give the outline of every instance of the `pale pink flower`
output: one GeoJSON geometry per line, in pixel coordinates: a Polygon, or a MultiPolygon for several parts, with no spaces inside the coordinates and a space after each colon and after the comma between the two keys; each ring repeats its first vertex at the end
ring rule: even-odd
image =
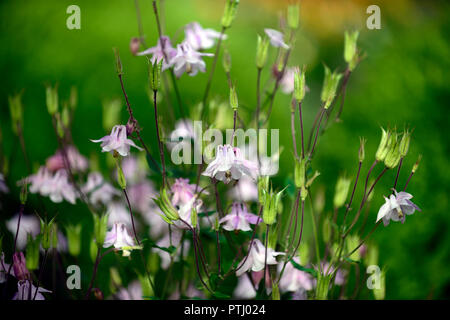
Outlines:
{"type": "MultiPolygon", "coordinates": [[[[88,167],[88,160],[78,152],[78,151],[74,146],[70,145],[65,149],[67,160],[71,170],[77,172],[81,172],[85,171],[88,167]]],[[[57,152],[46,160],[46,167],[51,171],[57,171],[61,169],[66,169],[66,165],[64,157],[64,152],[61,150],[57,150],[57,152]]]]}
{"type": "Polygon", "coordinates": [[[206,72],[206,63],[202,60],[202,56],[213,56],[213,54],[207,53],[202,53],[197,51],[193,49],[189,43],[184,42],[177,45],[177,54],[172,60],[174,68],[174,73],[178,78],[185,72],[191,76],[195,76],[199,72],[206,72]]]}
{"type": "Polygon", "coordinates": [[[115,223],[111,230],[106,233],[105,241],[102,247],[107,248],[113,246],[117,249],[123,251],[123,256],[128,256],[132,253],[130,251],[134,249],[139,249],[142,247],[137,247],[135,244],[134,238],[130,235],[125,224],[123,223],[115,223]]]}
{"type": "MultiPolygon", "coordinates": [[[[212,29],[203,29],[199,23],[195,22],[188,24],[185,28],[185,34],[186,38],[185,41],[189,43],[194,50],[201,50],[208,49],[214,46],[215,42],[215,39],[219,39],[221,37],[221,33],[212,29]]],[[[221,39],[226,39],[225,35],[221,39]]]]}
{"type": "MultiPolygon", "coordinates": [[[[256,271],[260,271],[264,269],[265,263],[265,257],[266,247],[262,244],[260,240],[255,239],[250,243],[248,256],[243,259],[239,264],[237,268],[236,275],[238,277],[244,273],[249,270],[256,271]]],[[[274,265],[278,264],[275,258],[279,255],[284,255],[285,253],[280,252],[276,252],[271,248],[267,248],[267,265],[274,265]]]]}
{"type": "Polygon", "coordinates": [[[108,205],[113,198],[120,195],[120,191],[115,188],[110,184],[106,182],[101,174],[97,172],[91,172],[88,176],[86,184],[82,187],[82,191],[87,194],[89,194],[89,199],[91,203],[97,206],[100,205],[108,205]]]}
{"type": "MultiPolygon", "coordinates": [[[[183,203],[179,206],[178,212],[180,219],[187,223],[192,227],[191,217],[192,211],[194,209],[198,212],[196,213],[200,212],[203,202],[201,199],[197,199],[194,197],[187,201],[189,202],[183,203]]],[[[185,223],[179,220],[178,220],[173,223],[179,228],[182,229],[186,229],[188,228],[185,223]]]]}
{"type": "Polygon", "coordinates": [[[228,145],[221,145],[217,146],[215,159],[211,162],[202,174],[221,181],[227,184],[232,180],[239,180],[242,176],[246,175],[253,178],[257,175],[258,170],[256,164],[250,161],[245,159],[239,148],[228,145]]]}
{"type": "Polygon", "coordinates": [[[152,65],[157,61],[163,60],[162,69],[163,71],[169,68],[173,65],[173,59],[177,53],[177,49],[173,48],[169,37],[163,35],[158,41],[156,46],[149,48],[144,51],[137,53],[138,56],[147,55],[152,55],[151,60],[152,65]],[[166,62],[166,55],[168,60],[166,62]],[[164,50],[162,49],[164,45],[164,50]]]}
{"type": "Polygon", "coordinates": [[[243,275],[239,277],[238,278],[238,282],[236,287],[233,292],[233,296],[237,299],[244,299],[246,300],[255,298],[257,293],[248,275],[243,275]]]}
{"type": "Polygon", "coordinates": [[[195,137],[194,129],[192,124],[192,120],[188,119],[182,119],[177,121],[175,125],[175,129],[170,133],[170,140],[166,142],[168,148],[171,150],[177,147],[177,150],[184,150],[185,147],[190,149],[191,145],[191,140],[194,141],[195,137]]]}
{"type": "Polygon", "coordinates": [[[45,196],[49,196],[50,200],[56,203],[59,203],[65,200],[75,205],[77,196],[76,191],[72,184],[69,181],[68,175],[66,169],[60,169],[49,179],[43,183],[40,189],[40,193],[45,196]]]}
{"type": "Polygon", "coordinates": [[[386,202],[380,208],[378,213],[376,222],[383,218],[383,223],[386,227],[390,222],[390,220],[395,221],[400,221],[404,223],[407,215],[413,214],[415,210],[421,211],[421,209],[410,200],[413,196],[410,194],[402,191],[398,193],[394,189],[394,194],[391,194],[389,198],[384,197],[386,202]]]}
{"type": "Polygon", "coordinates": [[[141,181],[142,182],[129,186],[127,191],[129,196],[130,202],[133,208],[142,213],[147,211],[154,206],[153,198],[157,196],[157,193],[152,182],[148,180],[141,181]]]}
{"type": "Polygon", "coordinates": [[[172,184],[171,189],[173,195],[172,196],[172,203],[174,206],[184,204],[189,202],[194,196],[195,191],[196,189],[196,185],[194,184],[189,184],[189,179],[177,178],[174,184],[172,184]]]}
{"type": "Polygon", "coordinates": [[[283,93],[288,94],[292,93],[294,90],[294,81],[295,69],[293,68],[286,68],[280,81],[280,83],[281,89],[283,93]]]}
{"type": "Polygon", "coordinates": [[[223,228],[228,231],[238,230],[247,231],[251,230],[250,224],[257,224],[263,220],[260,217],[258,220],[258,216],[252,213],[249,213],[245,204],[236,202],[231,205],[232,207],[231,212],[224,217],[219,220],[219,224],[223,224],[223,228]]]}
{"type": "Polygon", "coordinates": [[[31,290],[30,289],[30,284],[29,280],[21,280],[19,281],[18,282],[18,290],[17,292],[12,299],[13,300],[30,300],[34,298],[36,299],[34,300],[45,300],[45,296],[41,293],[50,293],[52,292],[41,287],[36,288],[32,283],[31,286],[31,290]]]}
{"type": "MultiPolygon", "coordinates": [[[[20,223],[19,231],[17,237],[17,249],[22,250],[26,247],[27,241],[27,235],[30,234],[33,238],[37,236],[40,232],[40,221],[36,216],[32,215],[22,215],[20,223]]],[[[7,228],[15,237],[19,218],[19,214],[17,214],[5,223],[7,228]]]]}
{"type": "Polygon", "coordinates": [[[258,201],[258,189],[256,184],[254,180],[247,176],[243,176],[237,183],[228,193],[231,198],[236,201],[241,201],[245,202],[252,201],[258,201]]]}
{"type": "Polygon", "coordinates": [[[267,28],[263,30],[266,32],[264,33],[266,33],[270,40],[270,44],[275,47],[282,47],[285,49],[289,49],[289,45],[287,45],[284,41],[284,36],[281,32],[274,29],[267,28]]]}
{"type": "MultiPolygon", "coordinates": [[[[313,289],[314,284],[312,276],[306,272],[297,269],[291,264],[293,263],[288,262],[283,273],[282,277],[279,282],[279,287],[282,292],[296,292],[300,290],[300,289],[308,291],[313,289]]],[[[292,259],[297,263],[300,264],[300,260],[297,256],[292,259]]]]}
{"type": "Polygon", "coordinates": [[[130,147],[132,146],[136,148],[141,151],[144,150],[136,145],[132,140],[127,138],[127,131],[125,125],[117,125],[113,127],[113,128],[110,134],[100,139],[96,140],[90,140],[96,143],[101,142],[102,152],[113,152],[115,151],[124,157],[128,155],[130,151],[130,147]]]}
{"type": "Polygon", "coordinates": [[[134,156],[130,156],[123,159],[121,164],[124,175],[128,184],[132,185],[141,182],[145,179],[147,174],[147,170],[145,166],[140,162],[138,158],[134,156]]]}
{"type": "Polygon", "coordinates": [[[109,227],[113,227],[115,223],[122,223],[127,225],[131,225],[132,222],[131,219],[130,213],[127,206],[123,203],[119,201],[112,201],[107,204],[107,208],[106,212],[108,215],[108,225],[109,227]]]}

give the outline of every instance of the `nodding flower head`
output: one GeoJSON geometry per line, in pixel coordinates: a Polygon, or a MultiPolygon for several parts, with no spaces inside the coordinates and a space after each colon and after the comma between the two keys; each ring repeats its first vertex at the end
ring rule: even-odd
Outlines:
{"type": "Polygon", "coordinates": [[[30,275],[30,274],[26,266],[26,261],[23,252],[15,252],[13,256],[13,266],[15,277],[19,280],[25,280],[29,279],[30,275]]]}
{"type": "Polygon", "coordinates": [[[177,53],[177,49],[173,48],[169,37],[165,36],[161,36],[157,43],[158,44],[154,47],[149,48],[144,51],[140,52],[136,54],[137,56],[148,55],[152,55],[150,60],[153,65],[157,61],[163,60],[162,71],[163,71],[169,68],[173,65],[173,59],[177,53]]]}
{"type": "Polygon", "coordinates": [[[402,191],[398,193],[395,189],[393,194],[391,194],[389,198],[384,197],[386,202],[380,208],[378,213],[376,223],[381,219],[386,227],[390,222],[390,220],[395,221],[400,221],[404,223],[407,215],[413,214],[415,210],[421,211],[420,208],[411,201],[410,200],[413,196],[410,194],[402,191]]]}
{"type": "Polygon", "coordinates": [[[245,175],[254,178],[258,175],[258,166],[254,163],[245,159],[240,149],[227,144],[228,145],[219,145],[216,150],[216,157],[208,166],[202,174],[221,181],[227,184],[232,180],[238,180],[245,175]]]}
{"type": "MultiPolygon", "coordinates": [[[[238,277],[244,273],[249,270],[256,271],[260,271],[264,269],[266,258],[265,254],[266,250],[265,246],[258,239],[254,239],[250,244],[248,256],[243,259],[239,264],[236,274],[238,277]]],[[[275,258],[279,255],[284,255],[285,253],[280,252],[276,252],[271,248],[267,248],[267,265],[275,265],[278,263],[275,258]]]]}
{"type": "Polygon", "coordinates": [[[275,47],[281,47],[285,49],[289,49],[289,45],[284,42],[284,38],[283,33],[274,29],[267,28],[263,30],[266,32],[264,33],[266,33],[270,40],[270,44],[275,47]]]}
{"type": "Polygon", "coordinates": [[[172,204],[175,206],[185,204],[187,203],[194,197],[196,186],[195,184],[189,184],[189,179],[177,178],[174,184],[173,183],[171,187],[172,195],[172,204]]]}
{"type": "Polygon", "coordinates": [[[125,125],[117,125],[113,127],[113,128],[110,134],[100,139],[96,140],[90,140],[96,143],[101,142],[102,152],[111,152],[114,154],[115,152],[121,155],[121,156],[125,156],[129,155],[131,145],[141,151],[144,150],[136,145],[132,140],[127,138],[127,131],[125,125]]]}
{"type": "Polygon", "coordinates": [[[177,77],[179,77],[185,72],[191,76],[195,76],[199,72],[206,72],[206,63],[202,60],[202,56],[214,56],[210,53],[202,53],[195,50],[192,47],[187,41],[177,45],[177,52],[176,56],[172,60],[174,68],[174,72],[177,77]]]}
{"type": "Polygon", "coordinates": [[[247,211],[247,207],[244,203],[234,202],[232,206],[231,212],[221,219],[219,221],[220,224],[223,224],[223,228],[228,231],[238,230],[247,231],[251,230],[250,224],[257,224],[263,220],[256,215],[247,211]]]}
{"type": "Polygon", "coordinates": [[[113,246],[118,250],[123,250],[123,256],[128,256],[131,254],[131,250],[136,249],[141,249],[141,246],[136,246],[133,238],[128,232],[127,228],[124,223],[115,223],[112,229],[108,232],[106,234],[105,240],[103,246],[105,248],[113,246]]]}

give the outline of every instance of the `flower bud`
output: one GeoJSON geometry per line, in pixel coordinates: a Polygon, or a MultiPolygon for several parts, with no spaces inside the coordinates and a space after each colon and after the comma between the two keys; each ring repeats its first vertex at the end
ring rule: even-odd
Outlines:
{"type": "Polygon", "coordinates": [[[62,120],[61,115],[58,111],[55,115],[56,123],[56,129],[58,136],[62,139],[64,138],[65,134],[64,126],[62,120]]]}
{"type": "Polygon", "coordinates": [[[264,204],[265,198],[265,191],[268,190],[269,182],[269,176],[260,176],[258,180],[258,185],[257,183],[258,191],[258,196],[259,202],[262,206],[264,204]]]}
{"type": "Polygon", "coordinates": [[[332,225],[330,220],[327,216],[324,220],[322,227],[322,232],[323,240],[326,244],[327,243],[330,241],[332,229],[332,225]]]}
{"type": "Polygon", "coordinates": [[[306,166],[307,162],[305,158],[303,158],[299,160],[301,161],[296,160],[294,174],[295,185],[297,189],[305,186],[306,180],[306,166]]]}
{"type": "Polygon", "coordinates": [[[283,193],[284,189],[279,192],[275,194],[271,191],[265,195],[265,201],[263,211],[263,220],[265,224],[270,225],[274,223],[277,215],[282,193],[283,193]]]}
{"type": "Polygon", "coordinates": [[[222,62],[225,73],[229,73],[231,70],[231,56],[228,50],[226,49],[224,49],[222,62]]]}
{"type": "Polygon", "coordinates": [[[297,101],[297,102],[301,102],[304,98],[305,94],[305,67],[303,67],[302,71],[297,67],[295,68],[294,79],[294,96],[297,101]]]}
{"type": "Polygon", "coordinates": [[[342,74],[337,72],[338,71],[331,72],[331,70],[326,66],[324,66],[325,73],[324,82],[321,94],[321,100],[324,104],[324,109],[328,109],[335,97],[338,85],[340,80],[342,76],[342,74]]]}
{"type": "Polygon", "coordinates": [[[256,58],[256,65],[258,69],[262,69],[265,65],[267,61],[269,44],[269,40],[265,35],[262,39],[262,37],[258,35],[257,41],[256,58]]]}
{"type": "Polygon", "coordinates": [[[402,158],[406,156],[408,152],[409,148],[410,141],[411,137],[411,133],[407,130],[405,130],[405,131],[400,142],[399,149],[400,154],[402,158]]]}
{"type": "Polygon", "coordinates": [[[373,292],[374,296],[376,300],[384,300],[385,298],[385,293],[386,287],[385,282],[386,274],[386,270],[383,268],[380,273],[379,282],[379,287],[374,287],[373,292]]]}
{"type": "Polygon", "coordinates": [[[378,162],[384,161],[389,150],[389,142],[391,134],[390,130],[387,131],[383,129],[385,128],[381,128],[382,132],[382,135],[375,157],[378,162]]]}
{"type": "Polygon", "coordinates": [[[118,159],[117,161],[117,166],[118,182],[123,191],[124,190],[126,189],[126,179],[120,164],[118,159]]]}
{"type": "Polygon", "coordinates": [[[137,37],[132,37],[129,44],[130,48],[130,53],[131,51],[132,55],[136,56],[139,50],[140,44],[140,39],[137,37]]]}
{"type": "Polygon", "coordinates": [[[178,212],[174,206],[172,204],[169,198],[168,197],[167,192],[165,188],[162,188],[160,192],[160,197],[158,198],[153,198],[154,202],[156,203],[163,213],[164,215],[161,216],[167,223],[172,224],[172,221],[178,220],[179,218],[178,212]]]}
{"type": "Polygon", "coordinates": [[[55,223],[53,223],[51,229],[52,227],[52,238],[51,240],[52,248],[57,249],[58,245],[58,231],[57,224],[55,223]]]}
{"type": "Polygon", "coordinates": [[[306,187],[301,187],[301,189],[300,196],[302,201],[305,201],[308,195],[308,191],[306,187]]]}
{"type": "Polygon", "coordinates": [[[280,291],[278,286],[278,282],[276,281],[272,281],[272,295],[271,293],[272,300],[280,300],[280,291]]]}
{"type": "Polygon", "coordinates": [[[223,28],[229,28],[231,25],[235,17],[237,11],[237,7],[239,3],[239,0],[227,0],[226,3],[224,13],[221,22],[223,28]]]}
{"type": "Polygon", "coordinates": [[[99,249],[96,243],[95,239],[93,239],[90,243],[89,253],[90,255],[91,260],[94,262],[96,261],[97,254],[99,249]]]}
{"type": "Polygon", "coordinates": [[[343,206],[344,205],[347,198],[348,192],[350,186],[351,180],[349,179],[344,175],[343,175],[338,178],[336,185],[333,203],[334,204],[334,208],[339,208],[343,206]]]}
{"type": "MultiPolygon", "coordinates": [[[[360,241],[359,237],[356,235],[350,235],[345,239],[346,241],[346,248],[348,253],[349,253],[355,248],[359,245],[360,241]]],[[[360,251],[358,250],[356,250],[356,251],[352,253],[353,254],[349,256],[350,259],[355,261],[359,261],[361,257],[360,255],[360,251]]]]}
{"type": "Polygon", "coordinates": [[[81,224],[80,224],[73,226],[74,225],[67,226],[66,230],[67,232],[68,247],[69,253],[73,256],[77,257],[80,253],[81,249],[81,224]]]}
{"type": "Polygon", "coordinates": [[[160,87],[161,81],[161,73],[163,60],[162,58],[159,62],[155,59],[154,63],[152,65],[150,60],[148,60],[149,64],[149,72],[150,86],[153,91],[157,91],[160,87]]]}
{"type": "Polygon", "coordinates": [[[232,86],[230,89],[229,99],[231,108],[235,111],[238,109],[238,97],[237,95],[235,86],[232,86]]]}
{"type": "Polygon", "coordinates": [[[26,261],[23,252],[15,252],[13,256],[13,268],[15,276],[18,280],[24,280],[29,279],[30,275],[30,274],[26,266],[26,261]]]}
{"type": "Polygon", "coordinates": [[[194,205],[191,210],[191,224],[193,228],[196,228],[198,221],[198,216],[197,211],[194,205]]]}
{"type": "Polygon", "coordinates": [[[365,157],[365,147],[366,139],[361,137],[360,140],[360,147],[358,153],[359,162],[363,162],[365,157]]]}
{"type": "Polygon", "coordinates": [[[94,214],[94,231],[95,243],[99,249],[103,246],[105,240],[107,229],[108,216],[109,215],[105,214],[101,216],[94,214]]]}
{"type": "Polygon", "coordinates": [[[357,60],[358,60],[357,49],[356,43],[359,35],[359,31],[347,32],[346,30],[345,35],[344,56],[345,61],[348,63],[348,70],[353,71],[356,66],[357,60]]]}
{"type": "Polygon", "coordinates": [[[389,150],[384,161],[384,162],[386,166],[387,167],[391,169],[396,167],[400,161],[401,157],[401,156],[399,148],[400,148],[400,143],[398,142],[397,133],[393,133],[390,140],[389,145],[389,150]]]}
{"type": "Polygon", "coordinates": [[[64,128],[68,128],[70,123],[70,113],[69,108],[67,104],[64,104],[61,115],[61,119],[62,125],[64,128]]]}
{"type": "Polygon", "coordinates": [[[23,108],[22,104],[21,99],[22,94],[16,94],[18,95],[8,97],[9,107],[11,115],[12,125],[13,132],[17,135],[19,132],[19,126],[22,127],[23,125],[23,108]]]}
{"type": "Polygon", "coordinates": [[[115,57],[115,59],[116,71],[118,75],[123,75],[123,68],[120,57],[119,53],[117,48],[113,48],[114,53],[115,57]]]}
{"type": "Polygon", "coordinates": [[[52,237],[53,227],[52,227],[55,217],[48,222],[47,221],[47,220],[40,219],[41,237],[41,244],[43,249],[46,250],[50,249],[52,245],[52,237]]]}
{"type": "Polygon", "coordinates": [[[39,265],[39,253],[40,243],[39,238],[33,239],[32,235],[28,233],[27,237],[26,256],[27,257],[26,262],[26,266],[28,270],[34,270],[38,269],[39,265]]]}
{"type": "Polygon", "coordinates": [[[422,158],[422,155],[420,154],[417,160],[413,166],[412,171],[412,173],[415,173],[417,170],[419,166],[420,162],[422,158]]]}
{"type": "Polygon", "coordinates": [[[49,84],[46,88],[46,102],[48,111],[50,115],[55,115],[58,110],[58,96],[57,87],[56,85],[53,89],[49,84]]]}
{"type": "Polygon", "coordinates": [[[287,21],[289,28],[293,29],[297,29],[299,25],[299,4],[297,3],[289,5],[288,4],[287,13],[287,21]]]}

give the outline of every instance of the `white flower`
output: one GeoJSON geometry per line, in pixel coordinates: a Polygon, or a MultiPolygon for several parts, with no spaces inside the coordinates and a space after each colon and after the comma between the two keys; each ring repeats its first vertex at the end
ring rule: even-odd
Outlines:
{"type": "Polygon", "coordinates": [[[283,93],[288,94],[292,93],[294,90],[294,83],[295,69],[293,68],[286,68],[280,81],[281,89],[283,93]]]}
{"type": "Polygon", "coordinates": [[[385,226],[389,225],[390,220],[404,222],[406,218],[405,214],[409,215],[413,214],[415,210],[421,211],[419,207],[409,200],[413,197],[411,194],[402,191],[398,193],[395,189],[393,194],[391,194],[389,198],[384,197],[386,202],[380,208],[378,213],[376,222],[382,219],[385,226]]]}
{"type": "MultiPolygon", "coordinates": [[[[294,267],[292,263],[288,262],[286,266],[283,274],[280,280],[279,285],[280,290],[284,292],[288,291],[291,292],[296,292],[302,289],[308,291],[313,289],[314,282],[311,276],[306,272],[299,270],[294,267]]],[[[293,260],[300,265],[300,261],[298,257],[294,257],[293,260]]]]}
{"type": "Polygon", "coordinates": [[[65,200],[73,204],[77,203],[76,202],[76,192],[74,187],[69,182],[67,173],[65,169],[59,169],[51,178],[44,182],[40,189],[40,193],[45,196],[49,196],[52,202],[59,203],[65,200]]]}
{"type": "Polygon", "coordinates": [[[233,296],[238,299],[251,299],[255,298],[257,293],[254,288],[249,276],[245,275],[241,275],[243,276],[238,277],[238,283],[236,287],[233,292],[233,296]]]}
{"type": "MultiPolygon", "coordinates": [[[[250,246],[248,256],[243,259],[239,264],[236,273],[238,277],[247,271],[251,269],[253,271],[260,271],[264,269],[265,263],[265,257],[266,247],[262,244],[260,240],[254,239],[250,246]]],[[[276,256],[286,254],[281,252],[276,252],[271,248],[267,248],[267,265],[275,265],[278,263],[275,258],[276,256]]]]}
{"type": "Polygon", "coordinates": [[[227,184],[232,180],[239,180],[244,175],[254,178],[257,174],[257,165],[254,163],[245,159],[242,154],[240,149],[236,147],[233,148],[231,145],[218,145],[216,151],[216,157],[208,166],[202,174],[221,181],[227,184]]]}
{"type": "MultiPolygon", "coordinates": [[[[181,247],[182,231],[177,228],[172,228],[172,233],[166,233],[165,236],[156,243],[158,247],[164,248],[168,248],[172,246],[177,248],[175,253],[173,254],[174,262],[180,261],[181,251],[181,247]]],[[[171,262],[171,257],[170,253],[164,250],[157,248],[152,248],[152,251],[157,253],[161,259],[161,268],[165,270],[168,268],[171,262]]],[[[190,241],[184,240],[183,258],[186,258],[190,247],[190,241]]]]}
{"type": "Polygon", "coordinates": [[[189,43],[185,42],[177,45],[177,52],[176,56],[172,60],[174,68],[174,72],[177,77],[179,77],[185,72],[191,76],[195,76],[198,72],[205,72],[206,68],[206,63],[202,60],[202,56],[213,56],[213,54],[207,53],[202,53],[194,50],[189,43]]]}
{"type": "Polygon", "coordinates": [[[232,206],[231,212],[224,217],[219,220],[219,224],[224,224],[223,227],[225,230],[230,231],[236,230],[249,231],[251,230],[250,224],[257,224],[263,220],[256,215],[247,211],[247,207],[243,203],[239,203],[235,202],[232,206]]]}
{"type": "Polygon", "coordinates": [[[163,35],[158,41],[156,46],[149,48],[142,52],[137,53],[138,56],[147,55],[152,54],[151,62],[152,64],[163,59],[163,63],[162,68],[163,71],[171,67],[173,63],[173,59],[177,53],[176,49],[173,48],[169,37],[163,35]],[[164,45],[164,52],[163,49],[163,43],[164,45]],[[167,56],[167,62],[165,56],[167,56]]]}
{"type": "Polygon", "coordinates": [[[44,293],[48,293],[52,292],[41,287],[36,288],[35,286],[31,284],[31,290],[30,289],[30,284],[29,280],[20,280],[18,283],[18,292],[14,295],[13,300],[32,300],[35,296],[35,300],[45,300],[45,297],[41,294],[44,293]]]}
{"type": "Polygon", "coordinates": [[[130,214],[128,209],[125,205],[124,203],[117,201],[112,201],[107,205],[107,209],[106,213],[108,214],[108,225],[109,227],[113,227],[115,223],[122,223],[128,225],[132,223],[130,214]]]}
{"type": "Polygon", "coordinates": [[[189,184],[189,179],[177,178],[174,184],[172,184],[171,189],[172,193],[173,193],[171,202],[174,206],[188,203],[194,196],[196,185],[194,184],[189,184]]]}
{"type": "Polygon", "coordinates": [[[269,37],[271,45],[275,47],[282,47],[286,49],[290,48],[289,47],[284,41],[284,37],[282,33],[274,29],[266,28],[264,30],[268,37],[269,37]]]}
{"type": "Polygon", "coordinates": [[[130,150],[130,146],[134,147],[141,151],[144,150],[136,145],[132,140],[127,138],[127,131],[125,125],[117,125],[113,127],[113,128],[110,134],[100,139],[96,140],[90,140],[96,143],[101,142],[102,152],[112,152],[116,151],[122,156],[124,157],[128,155],[130,150]]]}
{"type": "Polygon", "coordinates": [[[134,249],[143,249],[139,246],[136,246],[133,237],[129,234],[127,229],[124,223],[115,223],[111,231],[107,232],[103,246],[105,248],[113,246],[119,250],[123,250],[123,256],[128,256],[132,253],[130,251],[134,249]]]}
{"type": "Polygon", "coordinates": [[[257,186],[254,180],[247,176],[243,176],[237,183],[229,192],[229,195],[233,200],[246,202],[251,201],[258,201],[258,191],[257,186]]]}
{"type": "MultiPolygon", "coordinates": [[[[212,29],[203,29],[199,23],[194,22],[189,24],[185,28],[185,33],[186,37],[185,41],[189,43],[194,50],[199,50],[208,49],[214,46],[215,40],[221,37],[221,33],[216,31],[212,29]]],[[[226,39],[225,34],[221,39],[226,39]]]]}
{"type": "Polygon", "coordinates": [[[101,204],[106,205],[112,200],[114,196],[120,195],[120,191],[115,188],[110,184],[106,182],[101,174],[97,172],[91,172],[88,176],[86,184],[82,187],[82,191],[87,194],[89,194],[89,199],[92,204],[97,205],[101,204]]]}
{"type": "MultiPolygon", "coordinates": [[[[40,221],[36,216],[32,215],[22,215],[20,222],[19,232],[17,236],[17,250],[23,250],[27,243],[27,235],[30,234],[35,238],[40,232],[40,221]]],[[[17,227],[19,218],[19,214],[17,214],[6,222],[6,226],[9,231],[15,236],[17,231],[17,227]]]]}

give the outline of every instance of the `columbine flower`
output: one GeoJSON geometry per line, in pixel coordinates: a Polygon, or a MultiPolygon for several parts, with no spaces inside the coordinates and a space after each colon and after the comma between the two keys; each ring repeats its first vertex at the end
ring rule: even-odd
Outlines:
{"type": "Polygon", "coordinates": [[[91,203],[97,205],[101,204],[106,205],[111,201],[114,196],[120,195],[120,192],[116,189],[110,184],[104,181],[103,177],[100,173],[96,172],[91,172],[88,176],[86,184],[82,188],[82,192],[89,194],[90,192],[89,198],[91,203]]]}
{"type": "Polygon", "coordinates": [[[64,169],[60,169],[49,179],[43,183],[40,189],[40,193],[45,196],[49,196],[50,200],[56,203],[59,203],[65,200],[75,205],[77,199],[75,188],[69,183],[68,178],[67,171],[64,169]]]}
{"type": "Polygon", "coordinates": [[[129,234],[127,229],[124,223],[115,223],[111,231],[107,232],[103,246],[105,248],[112,246],[119,250],[123,250],[123,256],[128,256],[131,254],[131,250],[136,249],[143,249],[139,246],[136,246],[133,237],[129,234]]]}
{"type": "Polygon", "coordinates": [[[31,284],[29,280],[22,280],[18,282],[18,292],[14,295],[13,300],[31,300],[35,298],[35,300],[45,300],[44,294],[43,296],[42,293],[50,293],[52,292],[41,287],[36,288],[35,286],[31,284]],[[30,285],[31,285],[31,290],[30,289],[30,285]]]}
{"type": "Polygon", "coordinates": [[[130,150],[130,146],[134,147],[141,151],[144,150],[136,145],[132,140],[127,138],[127,131],[125,125],[117,125],[113,127],[110,135],[105,136],[98,140],[90,140],[96,143],[101,142],[102,152],[113,152],[115,151],[124,157],[128,155],[130,150]]]}
{"type": "Polygon", "coordinates": [[[156,192],[152,182],[148,180],[144,180],[143,182],[137,184],[131,185],[128,189],[128,194],[132,207],[138,211],[142,213],[147,211],[154,207],[154,203],[152,199],[157,196],[157,192],[156,192]]]}
{"type": "MultiPolygon", "coordinates": [[[[192,197],[188,202],[184,203],[182,203],[179,207],[178,212],[180,219],[192,226],[191,216],[192,212],[193,208],[194,209],[199,213],[204,202],[200,199],[195,198],[197,197],[192,197]]],[[[178,220],[174,222],[174,224],[181,229],[185,229],[187,228],[186,224],[179,220],[178,220]]]]}
{"type": "MultiPolygon", "coordinates": [[[[194,50],[199,50],[208,49],[214,46],[215,40],[221,37],[221,33],[216,31],[212,29],[203,29],[199,23],[195,22],[186,25],[185,30],[186,39],[185,41],[189,43],[194,50]]],[[[221,39],[226,39],[225,34],[221,39]]]]}
{"type": "Polygon", "coordinates": [[[182,119],[177,121],[175,125],[175,129],[170,133],[170,139],[167,143],[167,147],[171,150],[178,146],[178,150],[184,150],[184,147],[191,147],[191,140],[194,141],[195,137],[194,129],[192,124],[192,120],[188,119],[182,119]]]}
{"type": "Polygon", "coordinates": [[[268,37],[269,37],[271,45],[275,47],[282,47],[286,49],[290,48],[289,47],[284,41],[284,37],[282,33],[274,29],[266,28],[264,30],[268,37]]]}
{"type": "Polygon", "coordinates": [[[293,68],[286,68],[280,81],[281,89],[283,93],[287,94],[291,94],[294,90],[294,81],[295,69],[293,68]]]}
{"type": "Polygon", "coordinates": [[[177,53],[177,49],[173,48],[169,37],[163,35],[158,41],[156,46],[149,48],[142,52],[137,53],[138,56],[147,55],[152,55],[151,62],[153,65],[157,61],[163,60],[162,70],[165,70],[171,67],[173,63],[173,59],[177,53]],[[164,44],[164,52],[163,48],[162,44],[164,44]],[[167,56],[167,62],[165,56],[167,56]]]}
{"type": "Polygon", "coordinates": [[[254,180],[247,176],[243,176],[233,188],[229,192],[229,196],[233,199],[237,201],[241,201],[245,202],[252,201],[258,201],[258,191],[257,186],[254,180]]]}
{"type": "MultiPolygon", "coordinates": [[[[289,262],[286,266],[282,278],[280,279],[279,286],[280,290],[284,292],[288,291],[291,292],[296,292],[302,290],[308,291],[313,289],[314,282],[311,276],[307,273],[303,271],[297,269],[289,262]]],[[[293,260],[300,265],[300,261],[298,257],[294,257],[293,260]]]]}
{"type": "Polygon", "coordinates": [[[131,217],[129,212],[127,208],[122,202],[116,201],[112,201],[107,205],[107,209],[106,213],[108,214],[108,225],[109,227],[113,227],[115,223],[123,223],[128,225],[131,224],[131,217]]]}
{"type": "MultiPolygon", "coordinates": [[[[27,235],[30,234],[34,237],[40,233],[40,221],[36,216],[32,215],[22,215],[20,225],[19,231],[17,237],[17,249],[20,250],[24,249],[27,243],[27,235]]],[[[15,216],[6,222],[6,226],[9,231],[15,236],[16,235],[17,227],[19,216],[17,213],[15,216]]]]}
{"type": "MultiPolygon", "coordinates": [[[[70,169],[74,171],[85,171],[88,167],[88,162],[86,158],[79,153],[77,149],[73,146],[68,146],[65,151],[70,169]]],[[[46,161],[46,166],[50,171],[54,172],[66,168],[66,165],[63,152],[62,150],[58,150],[53,156],[49,157],[46,161]]]]}
{"type": "Polygon", "coordinates": [[[30,274],[26,266],[26,260],[24,255],[23,252],[15,252],[13,256],[13,266],[15,277],[19,280],[25,280],[30,278],[30,274]]]}
{"type": "Polygon", "coordinates": [[[189,179],[188,179],[179,178],[175,180],[175,183],[171,186],[171,190],[173,194],[172,197],[172,203],[174,206],[188,203],[194,196],[196,185],[194,184],[189,184],[189,179]]]}
{"type": "Polygon", "coordinates": [[[232,205],[231,213],[227,214],[226,216],[219,220],[220,225],[224,223],[223,228],[228,231],[238,230],[247,231],[251,230],[250,224],[257,224],[263,220],[256,215],[247,211],[247,207],[243,203],[239,203],[235,202],[232,205]]]}
{"type": "Polygon", "coordinates": [[[406,218],[405,214],[409,215],[413,214],[415,210],[421,211],[421,209],[417,206],[410,200],[413,196],[410,194],[402,191],[398,193],[395,189],[393,194],[388,198],[384,197],[386,202],[379,210],[376,222],[382,219],[385,226],[389,224],[390,220],[404,222],[406,218]]]}
{"type": "Polygon", "coordinates": [[[188,42],[184,42],[177,45],[177,54],[172,60],[174,67],[174,73],[178,78],[185,72],[191,76],[195,76],[198,72],[205,72],[206,68],[206,64],[201,57],[204,56],[213,56],[213,54],[207,53],[201,53],[194,50],[188,42]]]}
{"type": "MultiPolygon", "coordinates": [[[[265,255],[266,249],[264,245],[258,239],[254,239],[250,244],[248,256],[243,259],[239,264],[238,269],[236,272],[236,276],[238,277],[247,271],[251,269],[253,271],[260,271],[264,269],[265,263],[265,255]]],[[[281,252],[275,252],[272,248],[267,248],[267,265],[275,265],[278,263],[275,258],[277,256],[286,254],[281,252]]]]}
{"type": "Polygon", "coordinates": [[[244,175],[254,178],[257,174],[257,165],[252,162],[245,159],[242,154],[240,149],[236,147],[233,148],[231,145],[219,145],[216,150],[216,157],[208,166],[202,174],[221,181],[227,184],[232,180],[239,180],[244,175]]]}
{"type": "Polygon", "coordinates": [[[238,278],[238,283],[236,287],[233,292],[233,296],[238,299],[251,299],[255,298],[257,293],[248,275],[244,275],[239,277],[238,278]]]}

